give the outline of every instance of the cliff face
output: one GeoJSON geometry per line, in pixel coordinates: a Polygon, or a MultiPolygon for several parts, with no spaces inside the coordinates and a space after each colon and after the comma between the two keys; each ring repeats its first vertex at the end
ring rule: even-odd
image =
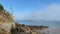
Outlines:
{"type": "Polygon", "coordinates": [[[4,10],[0,10],[0,34],[9,34],[10,33],[10,29],[13,27],[14,29],[15,25],[15,24],[13,16],[10,15],[9,12],[8,12],[4,10]]]}

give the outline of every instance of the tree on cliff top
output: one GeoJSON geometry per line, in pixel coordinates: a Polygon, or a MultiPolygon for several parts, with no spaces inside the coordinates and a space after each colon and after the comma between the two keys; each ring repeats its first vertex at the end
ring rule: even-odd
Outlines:
{"type": "Polygon", "coordinates": [[[0,3],[0,10],[4,10],[3,4],[2,6],[0,3]]]}

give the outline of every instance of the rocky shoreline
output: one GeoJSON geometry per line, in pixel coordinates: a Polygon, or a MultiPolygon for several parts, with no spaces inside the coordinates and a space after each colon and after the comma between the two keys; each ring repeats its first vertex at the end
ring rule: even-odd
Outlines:
{"type": "Polygon", "coordinates": [[[23,34],[21,33],[28,34],[34,34],[35,33],[36,34],[36,32],[47,29],[48,28],[50,27],[44,26],[29,26],[23,25],[16,23],[15,27],[16,25],[16,28],[14,30],[12,27],[11,33],[14,34],[23,34]]]}

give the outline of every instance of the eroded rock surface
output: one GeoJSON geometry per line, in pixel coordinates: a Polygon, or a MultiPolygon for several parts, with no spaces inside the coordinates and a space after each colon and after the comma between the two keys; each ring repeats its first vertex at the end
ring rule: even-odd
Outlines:
{"type": "Polygon", "coordinates": [[[15,24],[13,16],[8,12],[5,10],[0,10],[0,34],[10,34],[11,32],[10,31],[12,27],[15,28],[15,24]]]}

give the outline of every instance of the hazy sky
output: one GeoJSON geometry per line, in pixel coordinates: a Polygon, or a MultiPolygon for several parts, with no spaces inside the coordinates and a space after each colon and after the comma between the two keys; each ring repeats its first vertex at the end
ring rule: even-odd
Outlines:
{"type": "MultiPolygon", "coordinates": [[[[60,0],[0,0],[0,2],[4,7],[6,10],[11,12],[11,9],[10,9],[10,3],[12,5],[12,9],[14,10],[12,12],[15,17],[15,19],[18,19],[18,20],[48,20],[48,21],[60,21],[60,0]]],[[[54,25],[54,23],[53,24],[52,23],[50,24],[48,23],[48,25],[54,25]]],[[[56,26],[58,25],[59,26],[58,24],[60,23],[58,23],[57,24],[55,23],[56,26]]],[[[33,24],[39,24],[39,23],[33,23],[33,24]]],[[[25,23],[25,24],[29,24],[29,23],[25,23]]],[[[41,25],[42,23],[40,23],[41,25]]],[[[44,22],[43,25],[44,25],[44,22]]],[[[31,24],[31,23],[30,23],[31,24]]],[[[46,25],[46,24],[45,25],[46,25]]]]}
{"type": "Polygon", "coordinates": [[[8,12],[9,11],[11,10],[10,7],[10,3],[12,6],[13,12],[13,16],[14,15],[16,19],[25,20],[32,20],[30,19],[39,20],[60,20],[60,0],[0,0],[0,2],[8,12]]]}

